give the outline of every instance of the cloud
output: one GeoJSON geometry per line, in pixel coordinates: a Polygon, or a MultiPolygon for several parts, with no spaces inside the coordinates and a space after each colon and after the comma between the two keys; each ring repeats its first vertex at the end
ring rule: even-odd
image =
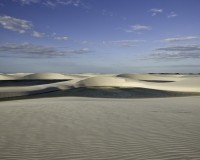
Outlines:
{"type": "Polygon", "coordinates": [[[60,57],[64,57],[69,55],[70,54],[84,54],[92,52],[88,49],[87,48],[78,50],[61,50],[60,47],[46,46],[31,44],[26,42],[26,43],[21,44],[9,43],[1,44],[0,47],[0,51],[11,53],[18,54],[19,57],[21,53],[26,59],[26,57],[29,58],[33,57],[38,58],[45,58],[60,57]]]}
{"type": "Polygon", "coordinates": [[[67,37],[56,37],[53,39],[64,41],[69,40],[69,38],[67,37]]]}
{"type": "Polygon", "coordinates": [[[112,17],[116,15],[117,14],[111,13],[113,12],[108,12],[108,11],[104,9],[103,11],[102,9],[102,13],[103,15],[112,17]]]}
{"type": "Polygon", "coordinates": [[[12,0],[18,2],[19,1],[22,5],[27,4],[35,3],[39,3],[39,0],[12,0]]]}
{"type": "Polygon", "coordinates": [[[147,26],[143,26],[138,24],[136,25],[131,26],[132,30],[151,30],[151,27],[147,26]]]}
{"type": "Polygon", "coordinates": [[[98,43],[96,43],[87,41],[83,41],[80,43],[85,44],[90,44],[93,45],[98,43]]]}
{"type": "Polygon", "coordinates": [[[83,48],[85,49],[75,50],[68,50],[64,52],[67,53],[80,54],[89,53],[93,51],[91,51],[87,48],[83,48]]]}
{"type": "Polygon", "coordinates": [[[43,4],[48,7],[53,8],[57,7],[56,6],[56,4],[48,0],[49,1],[47,1],[44,3],[43,4]]]}
{"type": "Polygon", "coordinates": [[[103,42],[103,44],[108,45],[118,46],[131,47],[136,46],[135,42],[136,43],[143,42],[147,42],[144,40],[117,40],[119,41],[115,41],[103,42]]]}
{"type": "Polygon", "coordinates": [[[45,37],[45,33],[41,33],[34,31],[33,30],[32,36],[34,36],[40,38],[45,37]]]}
{"type": "Polygon", "coordinates": [[[19,32],[20,33],[24,33],[28,31],[26,30],[30,30],[33,26],[32,22],[25,20],[19,19],[12,17],[4,15],[5,16],[0,16],[0,24],[5,28],[10,30],[19,32]]]}
{"type": "Polygon", "coordinates": [[[152,16],[154,16],[158,13],[162,13],[163,9],[158,9],[154,8],[152,9],[148,12],[153,12],[152,16]]]}
{"type": "Polygon", "coordinates": [[[169,38],[162,40],[158,40],[154,42],[176,42],[189,40],[200,39],[200,37],[193,36],[189,36],[187,37],[173,38],[169,38]]]}
{"type": "Polygon", "coordinates": [[[200,44],[188,44],[186,45],[172,45],[165,47],[163,47],[152,49],[157,52],[155,52],[148,54],[149,58],[154,59],[165,59],[163,60],[172,59],[182,59],[193,58],[195,59],[200,58],[200,44]]]}
{"type": "Polygon", "coordinates": [[[172,18],[177,16],[177,14],[173,12],[171,12],[170,15],[167,16],[167,18],[172,18]]]}
{"type": "Polygon", "coordinates": [[[80,0],[57,0],[55,1],[59,4],[66,5],[73,5],[77,7],[83,4],[80,0]]]}
{"type": "Polygon", "coordinates": [[[146,30],[151,30],[151,27],[147,26],[143,26],[138,24],[136,25],[129,26],[131,27],[128,29],[123,30],[128,33],[134,33],[141,34],[143,33],[137,31],[146,30]]]}
{"type": "Polygon", "coordinates": [[[172,51],[200,51],[200,44],[188,44],[186,45],[172,45],[165,47],[156,48],[153,50],[157,50],[172,51]]]}
{"type": "Polygon", "coordinates": [[[81,6],[88,9],[91,8],[85,4],[80,0],[13,0],[13,1],[21,3],[23,5],[30,5],[32,3],[41,3],[46,6],[52,8],[54,8],[58,6],[59,5],[72,5],[76,7],[81,6]]]}
{"type": "Polygon", "coordinates": [[[134,30],[126,29],[125,28],[125,32],[130,33],[134,32],[132,31],[134,30]]]}

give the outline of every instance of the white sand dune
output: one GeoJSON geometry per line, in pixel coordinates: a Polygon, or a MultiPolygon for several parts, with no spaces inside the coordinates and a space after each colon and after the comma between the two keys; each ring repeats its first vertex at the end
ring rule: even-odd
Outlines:
{"type": "Polygon", "coordinates": [[[162,76],[164,75],[158,75],[142,74],[119,74],[121,75],[117,75],[117,77],[130,78],[128,79],[139,80],[155,80],[159,81],[157,80],[170,81],[178,81],[183,79],[185,79],[181,77],[183,76],[178,76],[178,77],[174,75],[162,76]]]}
{"type": "Polygon", "coordinates": [[[25,74],[24,77],[22,73],[21,73],[7,75],[5,74],[0,74],[0,80],[13,80],[17,79],[26,80],[44,80],[67,79],[65,80],[72,79],[69,81],[60,82],[54,83],[41,85],[24,87],[0,87],[0,98],[17,96],[33,94],[59,90],[64,90],[73,88],[84,87],[107,87],[138,88],[143,88],[161,90],[169,91],[186,92],[200,92],[200,75],[161,75],[139,74],[118,74],[120,75],[114,74],[72,74],[48,73],[25,74]]]}
{"type": "Polygon", "coordinates": [[[19,78],[15,77],[14,77],[10,75],[0,74],[0,80],[15,80],[19,78]]]}
{"type": "Polygon", "coordinates": [[[125,79],[121,78],[112,77],[106,76],[97,76],[89,78],[79,81],[78,84],[81,86],[79,87],[84,87],[99,86],[106,86],[115,87],[119,87],[123,86],[124,82],[125,84],[125,79]]]}
{"type": "Polygon", "coordinates": [[[200,97],[148,99],[120,100],[114,99],[76,98],[64,98],[51,98],[2,102],[0,104],[0,159],[5,160],[30,160],[34,159],[41,160],[135,160],[200,160],[200,129],[199,125],[200,119],[200,97]]]}
{"type": "Polygon", "coordinates": [[[43,79],[47,80],[48,78],[48,80],[53,79],[69,79],[72,77],[68,76],[58,73],[36,73],[34,74],[27,75],[23,78],[26,79],[39,79],[43,80],[43,79]]]}

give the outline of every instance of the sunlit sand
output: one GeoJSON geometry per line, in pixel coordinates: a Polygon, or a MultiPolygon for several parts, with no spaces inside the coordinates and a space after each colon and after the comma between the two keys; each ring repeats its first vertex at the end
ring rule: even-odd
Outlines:
{"type": "MultiPolygon", "coordinates": [[[[16,100],[0,102],[0,159],[42,159],[97,160],[103,160],[107,159],[111,160],[122,159],[130,160],[135,159],[139,160],[148,159],[166,160],[179,159],[200,159],[200,129],[199,125],[200,119],[200,96],[192,96],[188,97],[146,98],[139,99],[107,98],[64,97],[39,98],[16,100]]],[[[76,89],[97,87],[118,88],[137,88],[167,91],[194,93],[200,94],[200,75],[160,75],[138,74],[72,74],[43,73],[41,74],[27,74],[20,73],[16,74],[0,74],[1,80],[34,80],[39,79],[43,80],[52,79],[61,79],[65,81],[54,83],[30,86],[22,86],[0,87],[0,99],[10,97],[29,96],[33,94],[40,96],[41,93],[47,94],[53,91],[71,91],[76,89]]]]}

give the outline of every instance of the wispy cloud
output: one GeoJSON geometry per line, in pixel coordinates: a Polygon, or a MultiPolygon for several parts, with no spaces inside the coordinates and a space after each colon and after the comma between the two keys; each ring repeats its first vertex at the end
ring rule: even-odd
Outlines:
{"type": "Polygon", "coordinates": [[[151,27],[147,26],[143,26],[138,24],[136,25],[131,26],[132,30],[151,30],[151,27]]]}
{"type": "Polygon", "coordinates": [[[40,3],[48,7],[53,8],[57,7],[59,5],[72,5],[76,7],[82,6],[83,7],[89,9],[90,7],[85,4],[80,0],[13,0],[13,1],[21,3],[23,5],[29,5],[33,3],[40,3]]]}
{"type": "Polygon", "coordinates": [[[171,45],[166,47],[162,47],[153,49],[154,52],[150,53],[148,56],[149,58],[154,59],[161,59],[165,60],[170,59],[184,59],[191,58],[195,59],[200,58],[200,44],[189,44],[185,45],[171,45]]]}
{"type": "Polygon", "coordinates": [[[39,3],[40,0],[14,0],[12,1],[19,2],[23,5],[26,4],[36,3],[39,3]]]}
{"type": "Polygon", "coordinates": [[[45,33],[41,33],[34,31],[33,30],[32,36],[34,36],[40,38],[45,37],[45,33]]]}
{"type": "Polygon", "coordinates": [[[69,38],[67,37],[55,37],[54,39],[58,40],[63,41],[69,40],[69,38]]]}
{"type": "Polygon", "coordinates": [[[47,1],[43,3],[44,5],[51,8],[55,8],[56,7],[56,3],[54,3],[51,1],[47,1]]]}
{"type": "Polygon", "coordinates": [[[80,0],[57,0],[55,1],[59,4],[66,5],[72,5],[77,7],[83,5],[81,6],[85,6],[85,4],[80,0]]]}
{"type": "Polygon", "coordinates": [[[85,49],[73,50],[68,50],[64,52],[66,53],[79,54],[89,53],[93,51],[91,51],[87,48],[83,48],[85,49]]]}
{"type": "Polygon", "coordinates": [[[102,9],[102,13],[103,15],[112,17],[116,15],[117,14],[115,14],[104,9],[103,11],[102,9]]]}
{"type": "Polygon", "coordinates": [[[36,31],[34,31],[32,30],[33,26],[32,22],[25,20],[19,19],[12,17],[4,15],[5,16],[0,16],[0,24],[6,29],[7,29],[21,33],[28,33],[30,34],[31,32],[31,35],[39,38],[45,37],[45,33],[40,33],[36,31]]]}
{"type": "Polygon", "coordinates": [[[130,26],[130,28],[129,29],[125,29],[125,32],[130,33],[136,33],[141,34],[143,33],[137,31],[147,30],[151,30],[151,27],[150,26],[146,26],[137,24],[138,25],[134,25],[130,26]]]}
{"type": "Polygon", "coordinates": [[[154,8],[150,10],[149,11],[149,12],[153,12],[152,15],[153,16],[154,16],[158,13],[162,13],[163,11],[163,9],[158,9],[154,8]]]}
{"type": "Polygon", "coordinates": [[[173,12],[171,12],[170,15],[167,16],[167,18],[172,18],[177,16],[177,14],[173,12]]]}
{"type": "Polygon", "coordinates": [[[144,40],[117,40],[119,41],[115,41],[103,42],[103,44],[108,45],[119,46],[128,47],[132,47],[136,46],[136,43],[143,42],[147,42],[144,40]]]}
{"type": "Polygon", "coordinates": [[[153,50],[157,50],[172,51],[200,51],[200,44],[188,44],[186,45],[172,45],[165,47],[156,48],[153,50]]]}
{"type": "Polygon", "coordinates": [[[0,24],[5,28],[10,30],[19,32],[20,33],[24,33],[31,29],[33,26],[32,22],[25,20],[19,19],[12,17],[4,15],[5,16],[0,16],[0,24]]]}
{"type": "Polygon", "coordinates": [[[60,47],[46,46],[37,45],[28,43],[26,42],[27,43],[19,44],[11,43],[1,44],[0,47],[0,51],[9,52],[7,53],[12,53],[16,54],[21,55],[21,54],[27,56],[27,58],[33,57],[37,58],[45,58],[58,57],[62,57],[67,56],[71,54],[84,54],[92,52],[89,49],[85,48],[86,49],[72,50],[61,50],[60,47]]]}
{"type": "Polygon", "coordinates": [[[83,41],[80,43],[85,44],[90,44],[93,45],[98,43],[96,43],[87,41],[83,41]]]}
{"type": "Polygon", "coordinates": [[[173,38],[169,38],[161,40],[154,41],[157,42],[176,42],[185,41],[189,40],[200,39],[200,37],[194,36],[187,36],[187,37],[173,38]]]}

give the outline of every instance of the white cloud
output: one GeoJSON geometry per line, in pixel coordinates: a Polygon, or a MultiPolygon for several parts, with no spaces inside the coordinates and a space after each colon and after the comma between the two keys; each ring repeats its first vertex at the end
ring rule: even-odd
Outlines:
{"type": "Polygon", "coordinates": [[[151,30],[151,27],[147,26],[143,26],[138,24],[136,25],[131,26],[132,30],[151,30]]]}
{"type": "Polygon", "coordinates": [[[13,0],[13,1],[21,3],[23,5],[28,5],[32,3],[41,3],[46,6],[52,8],[53,8],[59,5],[70,5],[77,6],[75,7],[81,6],[88,9],[91,8],[85,4],[80,0],[13,0]]]}
{"type": "Polygon", "coordinates": [[[20,4],[28,4],[35,3],[39,3],[40,0],[12,0],[14,1],[18,1],[22,3],[20,4]]]}
{"type": "Polygon", "coordinates": [[[153,12],[152,16],[154,16],[158,13],[162,13],[163,9],[158,9],[154,8],[152,9],[148,12],[153,12]]]}
{"type": "Polygon", "coordinates": [[[19,44],[11,43],[1,44],[0,47],[0,51],[2,51],[10,53],[18,54],[18,55],[22,54],[27,56],[26,58],[34,57],[37,58],[46,58],[57,57],[61,57],[66,56],[70,54],[83,54],[92,52],[88,49],[87,48],[78,50],[60,50],[60,48],[59,47],[45,46],[38,45],[32,44],[25,42],[27,43],[19,44]]]}
{"type": "Polygon", "coordinates": [[[55,1],[59,4],[66,5],[71,5],[78,6],[82,4],[80,0],[57,0],[55,1]]]}
{"type": "Polygon", "coordinates": [[[155,16],[156,14],[157,13],[153,13],[152,16],[155,16]]]}
{"type": "Polygon", "coordinates": [[[25,33],[26,31],[31,29],[33,25],[32,22],[25,20],[19,19],[12,17],[4,15],[5,16],[0,16],[0,24],[5,28],[10,30],[19,32],[20,33],[25,33]]]}
{"type": "Polygon", "coordinates": [[[0,16],[0,23],[4,28],[14,31],[21,33],[25,33],[30,32],[32,31],[32,34],[31,35],[33,36],[38,37],[40,38],[45,36],[45,33],[41,33],[34,31],[33,32],[32,30],[33,26],[32,22],[25,20],[19,19],[12,17],[4,15],[5,16],[0,16]]]}
{"type": "Polygon", "coordinates": [[[83,48],[85,49],[75,50],[68,50],[64,52],[68,53],[72,53],[75,54],[73,53],[78,54],[90,53],[91,51],[87,48],[83,48]]]}
{"type": "Polygon", "coordinates": [[[41,33],[34,31],[33,30],[32,36],[34,36],[40,38],[45,37],[45,33],[41,33]]]}
{"type": "Polygon", "coordinates": [[[80,43],[85,44],[90,44],[93,45],[98,43],[96,43],[87,41],[83,41],[80,43]]]}
{"type": "Polygon", "coordinates": [[[200,39],[200,37],[193,36],[189,36],[187,37],[173,38],[169,38],[162,40],[158,40],[154,42],[176,42],[189,40],[200,39]]]}
{"type": "Polygon", "coordinates": [[[167,18],[172,18],[177,16],[177,14],[173,12],[171,12],[170,15],[167,16],[167,18]]]}
{"type": "Polygon", "coordinates": [[[67,37],[56,37],[54,39],[58,40],[62,40],[65,41],[70,39],[67,37]]]}
{"type": "Polygon", "coordinates": [[[146,30],[151,30],[151,27],[147,26],[143,26],[138,24],[136,25],[129,26],[131,27],[128,29],[123,30],[128,33],[134,33],[141,34],[143,33],[137,31],[146,30]]]}
{"type": "Polygon", "coordinates": [[[134,32],[132,31],[134,30],[125,29],[125,32],[130,33],[134,32]]]}
{"type": "Polygon", "coordinates": [[[200,58],[200,44],[188,44],[186,45],[171,45],[166,47],[162,47],[153,49],[155,52],[149,54],[149,58],[154,59],[161,59],[165,60],[170,59],[179,59],[196,58],[194,59],[200,58]]]}
{"type": "Polygon", "coordinates": [[[48,7],[52,8],[56,7],[56,4],[48,0],[49,1],[47,1],[44,3],[43,4],[48,7]]]}
{"type": "Polygon", "coordinates": [[[200,44],[188,44],[186,45],[172,45],[165,47],[156,48],[153,50],[157,50],[172,51],[200,51],[200,44]]]}
{"type": "Polygon", "coordinates": [[[117,46],[131,47],[136,46],[136,43],[143,42],[147,42],[144,40],[120,40],[116,41],[112,41],[106,42],[104,40],[103,44],[117,46]]]}
{"type": "Polygon", "coordinates": [[[164,10],[162,9],[158,9],[154,8],[149,11],[154,12],[160,12],[160,13],[164,10]]]}

